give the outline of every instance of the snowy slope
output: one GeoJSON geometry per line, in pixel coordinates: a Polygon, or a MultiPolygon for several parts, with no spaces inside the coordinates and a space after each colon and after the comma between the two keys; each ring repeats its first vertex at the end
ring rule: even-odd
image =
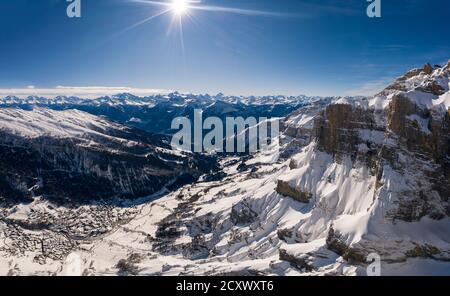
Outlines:
{"type": "Polygon", "coordinates": [[[171,151],[164,138],[115,123],[100,117],[76,110],[57,111],[40,107],[36,107],[30,110],[11,108],[0,108],[0,194],[1,200],[10,203],[29,200],[36,196],[43,195],[48,199],[72,202],[83,202],[99,199],[113,199],[119,197],[138,198],[154,193],[171,184],[176,187],[185,182],[191,182],[206,172],[216,172],[217,167],[214,157],[204,156],[195,157],[190,154],[171,151]]]}
{"type": "Polygon", "coordinates": [[[94,135],[105,135],[108,130],[115,129],[125,129],[124,127],[103,119],[78,110],[69,110],[60,112],[45,108],[40,108],[36,107],[31,110],[26,110],[14,108],[0,108],[0,130],[25,137],[37,137],[45,135],[57,137],[79,137],[87,134],[94,135]]]}

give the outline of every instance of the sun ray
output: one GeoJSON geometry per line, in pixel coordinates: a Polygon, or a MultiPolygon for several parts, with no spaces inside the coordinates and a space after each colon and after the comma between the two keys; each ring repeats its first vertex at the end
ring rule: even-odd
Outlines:
{"type": "Polygon", "coordinates": [[[281,17],[294,16],[291,14],[276,12],[272,12],[260,10],[245,9],[230,7],[206,5],[200,0],[124,0],[128,2],[141,4],[151,6],[159,7],[164,10],[143,20],[121,31],[120,34],[142,25],[157,17],[172,12],[172,19],[169,24],[166,35],[167,37],[175,31],[179,36],[179,45],[183,59],[183,64],[186,68],[186,57],[183,24],[186,20],[191,23],[200,27],[203,27],[196,21],[195,14],[196,11],[201,12],[219,13],[249,16],[274,17],[281,17]]]}
{"type": "Polygon", "coordinates": [[[196,19],[194,14],[187,13],[186,16],[189,20],[189,22],[193,24],[198,27],[200,25],[197,19],[196,19]]]}
{"type": "Polygon", "coordinates": [[[170,6],[170,3],[166,1],[161,1],[143,0],[128,0],[128,2],[139,3],[152,5],[165,6],[170,6]]]}
{"type": "Polygon", "coordinates": [[[181,51],[183,62],[183,67],[185,73],[187,71],[186,60],[185,48],[184,41],[183,25],[182,23],[181,16],[178,21],[179,21],[179,29],[180,37],[181,51]]]}
{"type": "Polygon", "coordinates": [[[179,16],[183,15],[187,12],[189,8],[188,5],[188,1],[184,0],[172,0],[171,4],[171,8],[175,14],[179,16]]]}
{"type": "Polygon", "coordinates": [[[195,6],[190,8],[196,10],[214,12],[219,12],[235,14],[253,16],[261,16],[282,17],[293,16],[292,14],[277,12],[271,12],[258,10],[244,9],[234,8],[230,7],[214,6],[195,6]]]}
{"type": "Polygon", "coordinates": [[[203,11],[227,13],[244,15],[253,16],[265,16],[278,17],[299,16],[296,14],[285,13],[279,12],[272,12],[260,10],[244,9],[222,6],[201,5],[201,1],[191,0],[169,0],[165,1],[145,0],[128,0],[131,2],[153,5],[171,7],[174,9],[178,6],[173,3],[181,3],[186,9],[203,11]]]}

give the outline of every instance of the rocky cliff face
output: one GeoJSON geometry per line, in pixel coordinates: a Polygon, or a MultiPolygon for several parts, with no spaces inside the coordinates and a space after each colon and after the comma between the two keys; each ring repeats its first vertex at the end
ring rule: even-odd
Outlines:
{"type": "Polygon", "coordinates": [[[437,81],[448,79],[450,65],[443,68],[433,69],[427,63],[421,71],[417,70],[408,73],[401,81],[406,78],[415,79],[419,76],[425,74],[423,78],[424,82],[412,89],[407,90],[404,85],[399,86],[396,84],[387,88],[385,92],[392,91],[397,87],[397,91],[390,94],[390,101],[385,109],[365,108],[348,104],[333,104],[327,107],[315,122],[315,136],[319,149],[335,156],[338,162],[342,155],[347,155],[357,162],[361,161],[372,169],[372,174],[378,174],[379,179],[383,178],[383,166],[388,165],[400,173],[404,170],[413,170],[423,175],[417,184],[416,191],[408,191],[403,193],[410,198],[404,203],[400,203],[398,217],[393,213],[393,219],[398,218],[410,221],[419,219],[428,214],[436,218],[441,218],[448,214],[449,180],[449,149],[450,133],[448,112],[441,112],[445,106],[437,105],[431,107],[420,99],[430,100],[430,95],[435,95],[434,100],[438,100],[438,94],[442,95],[444,88],[440,86],[441,91],[434,93],[433,88],[423,87],[423,85],[439,85],[437,81]],[[438,209],[428,204],[431,199],[437,202],[434,206],[441,205],[438,209]],[[428,77],[436,72],[440,74],[432,79],[428,77]],[[438,193],[439,198],[433,197],[434,193],[438,193]],[[413,99],[408,98],[414,92],[413,99]]]}
{"type": "MultiPolygon", "coordinates": [[[[443,67],[426,65],[421,69],[411,70],[373,98],[344,98],[336,99],[314,115],[308,131],[311,141],[303,143],[303,153],[292,156],[289,163],[289,171],[278,177],[277,193],[296,200],[315,204],[310,217],[298,223],[296,227],[281,231],[283,239],[306,242],[323,236],[322,231],[327,233],[326,246],[351,262],[365,262],[366,256],[372,252],[380,253],[386,262],[402,261],[409,257],[424,257],[437,259],[448,258],[450,247],[446,242],[450,237],[438,235],[439,239],[433,242],[427,241],[425,233],[414,234],[410,233],[393,234],[397,228],[414,228],[412,224],[423,225],[435,221],[436,226],[448,223],[450,210],[450,186],[449,171],[450,167],[449,92],[450,63],[443,67]],[[357,225],[349,226],[344,217],[363,216],[362,231],[357,225]],[[327,221],[320,228],[317,223],[327,221]],[[299,198],[303,196],[311,196],[308,199],[299,198]]],[[[294,138],[303,131],[292,128],[285,136],[294,138]]],[[[427,229],[432,233],[439,230],[427,229]]]]}
{"type": "Polygon", "coordinates": [[[293,198],[295,200],[303,203],[307,203],[309,202],[311,198],[311,194],[308,192],[302,191],[301,189],[292,187],[291,185],[286,182],[282,180],[278,180],[277,182],[277,186],[276,191],[280,194],[284,196],[293,198]]]}
{"type": "MultiPolygon", "coordinates": [[[[279,178],[283,185],[283,190],[276,190],[281,194],[286,191],[299,193],[305,191],[310,192],[315,198],[316,207],[324,206],[331,209],[330,219],[335,223],[344,215],[368,215],[372,217],[365,221],[367,229],[381,228],[380,221],[393,225],[386,228],[396,228],[398,224],[409,223],[420,223],[427,219],[434,220],[438,224],[448,220],[450,212],[450,181],[449,176],[450,160],[449,99],[448,101],[450,63],[443,67],[434,68],[427,64],[421,69],[416,69],[409,72],[373,98],[353,100],[343,99],[335,101],[320,112],[315,118],[309,155],[297,156],[290,162],[292,171],[279,178]],[[363,184],[357,177],[348,183],[354,177],[347,176],[345,180],[336,180],[336,174],[341,175],[339,167],[346,167],[349,171],[368,170],[363,184]],[[337,189],[323,189],[317,184],[328,178],[327,182],[347,187],[345,191],[337,189]],[[356,206],[363,200],[367,201],[365,208],[350,210],[352,202],[356,206]],[[332,160],[318,160],[318,152],[331,156],[332,160]],[[347,205],[340,209],[339,204],[346,200],[347,205]],[[368,191],[361,191],[361,186],[367,186],[368,191]],[[314,170],[324,173],[321,177],[314,170]],[[310,162],[304,162],[307,156],[310,162]]],[[[365,258],[371,251],[398,253],[401,248],[402,255],[385,255],[385,260],[401,260],[415,253],[415,249],[423,249],[424,244],[434,249],[439,256],[424,256],[428,257],[447,257],[449,253],[449,244],[443,244],[442,250],[419,236],[412,236],[381,235],[377,238],[376,230],[362,235],[348,230],[348,224],[342,232],[338,226],[329,224],[327,246],[342,255],[364,262],[365,258]]],[[[301,234],[312,227],[310,219],[302,223],[298,230],[301,234]]],[[[444,242],[450,238],[443,236],[444,242]]]]}

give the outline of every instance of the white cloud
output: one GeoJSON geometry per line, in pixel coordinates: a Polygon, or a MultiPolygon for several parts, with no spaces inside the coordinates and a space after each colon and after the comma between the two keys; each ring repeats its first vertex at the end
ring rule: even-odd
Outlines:
{"type": "Polygon", "coordinates": [[[130,93],[139,96],[144,96],[156,94],[162,94],[170,92],[169,90],[122,87],[82,87],[60,86],[53,88],[36,88],[33,86],[28,86],[25,88],[20,88],[0,89],[0,97],[7,96],[16,96],[22,98],[30,96],[40,96],[48,98],[53,98],[59,96],[76,96],[82,98],[94,98],[122,93],[130,93]]]}

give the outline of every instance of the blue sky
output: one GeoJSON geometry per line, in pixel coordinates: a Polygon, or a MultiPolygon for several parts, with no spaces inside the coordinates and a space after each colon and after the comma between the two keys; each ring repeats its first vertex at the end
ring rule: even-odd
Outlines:
{"type": "Polygon", "coordinates": [[[245,95],[287,94],[330,95],[371,94],[410,68],[419,66],[426,62],[442,63],[450,59],[450,0],[382,0],[382,18],[372,20],[366,16],[367,0],[204,0],[196,5],[200,7],[224,7],[236,9],[231,11],[189,10],[187,15],[181,16],[183,37],[177,24],[169,31],[174,14],[170,12],[128,30],[125,29],[163,10],[165,6],[153,5],[127,0],[82,0],[82,18],[73,20],[66,16],[67,1],[63,0],[0,0],[0,89],[33,87],[38,88],[52,88],[57,86],[157,88],[199,93],[218,93],[245,95]],[[247,10],[260,11],[253,14],[247,10]]]}

